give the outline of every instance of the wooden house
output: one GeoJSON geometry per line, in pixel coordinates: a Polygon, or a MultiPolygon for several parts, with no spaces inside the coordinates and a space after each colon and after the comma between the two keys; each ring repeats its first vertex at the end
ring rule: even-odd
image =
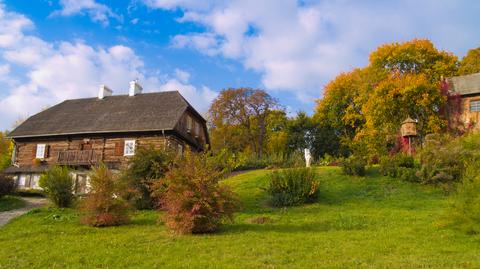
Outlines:
{"type": "Polygon", "coordinates": [[[209,139],[205,120],[182,96],[178,91],[147,93],[142,93],[142,87],[134,80],[130,85],[129,95],[112,95],[112,91],[105,86],[101,86],[98,97],[94,98],[67,100],[48,109],[30,117],[9,134],[14,143],[14,152],[12,158],[12,166],[3,171],[14,176],[20,188],[39,188],[38,181],[41,173],[54,165],[62,165],[69,166],[72,170],[72,175],[76,183],[77,192],[84,192],[88,184],[87,178],[89,169],[95,164],[102,162],[113,169],[118,169],[131,158],[139,147],[150,146],[164,150],[173,150],[181,154],[187,147],[194,151],[203,151],[209,143],[209,139]]]}
{"type": "Polygon", "coordinates": [[[474,129],[479,130],[480,128],[480,73],[475,73],[475,74],[453,77],[447,79],[448,87],[449,91],[460,96],[460,117],[462,121],[465,125],[470,126],[474,129]]]}

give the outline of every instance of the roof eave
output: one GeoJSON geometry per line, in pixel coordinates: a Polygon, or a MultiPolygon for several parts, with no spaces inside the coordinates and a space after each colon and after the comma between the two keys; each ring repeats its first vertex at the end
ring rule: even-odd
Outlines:
{"type": "Polygon", "coordinates": [[[93,131],[85,132],[63,133],[49,134],[27,135],[7,135],[7,138],[13,139],[18,138],[29,138],[48,137],[61,136],[78,135],[82,135],[103,134],[117,134],[128,133],[149,132],[153,132],[170,131],[174,131],[174,129],[172,128],[166,128],[162,129],[155,129],[133,130],[126,130],[104,131],[93,131]]]}

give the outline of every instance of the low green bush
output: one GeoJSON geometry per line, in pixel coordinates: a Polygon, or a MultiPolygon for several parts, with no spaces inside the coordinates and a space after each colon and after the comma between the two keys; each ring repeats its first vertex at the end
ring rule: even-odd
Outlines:
{"type": "Polygon", "coordinates": [[[14,179],[8,176],[0,174],[0,198],[4,196],[12,193],[15,189],[15,183],[14,179]]]}
{"type": "Polygon", "coordinates": [[[402,167],[398,167],[397,172],[397,176],[400,180],[404,181],[411,182],[419,183],[420,181],[419,177],[417,175],[417,169],[413,168],[402,167]]]}
{"type": "MultiPolygon", "coordinates": [[[[462,144],[462,138],[452,138],[445,135],[431,135],[426,138],[423,148],[420,153],[420,158],[421,166],[417,174],[423,184],[430,184],[451,185],[460,180],[465,169],[465,164],[467,159],[471,158],[473,151],[468,151],[462,144]]],[[[477,146],[480,146],[480,140],[477,141],[477,146]]]]}
{"type": "Polygon", "coordinates": [[[300,205],[301,204],[314,201],[318,195],[318,191],[319,183],[316,179],[316,174],[312,168],[293,168],[292,169],[276,170],[271,172],[268,176],[269,180],[267,191],[271,197],[271,204],[276,207],[300,205]]]}
{"type": "Polygon", "coordinates": [[[342,172],[347,175],[363,176],[366,174],[366,170],[365,165],[366,167],[366,161],[360,157],[354,156],[353,155],[341,161],[342,172]]]}
{"type": "Polygon", "coordinates": [[[108,169],[104,164],[100,164],[99,166],[94,168],[90,174],[90,183],[91,187],[90,191],[80,203],[80,210],[82,213],[82,223],[96,227],[115,226],[127,223],[129,220],[130,207],[127,201],[122,198],[125,190],[118,180],[118,176],[108,169]]]}
{"type": "Polygon", "coordinates": [[[472,163],[468,166],[461,182],[458,186],[456,194],[453,197],[453,202],[451,207],[447,216],[447,224],[470,234],[476,234],[480,233],[480,160],[472,163]]]}
{"type": "Polygon", "coordinates": [[[327,154],[326,154],[321,158],[319,159],[318,164],[318,165],[323,166],[337,166],[339,163],[338,158],[334,157],[334,156],[327,154]]]}
{"type": "Polygon", "coordinates": [[[405,173],[406,169],[399,169],[401,168],[405,168],[416,170],[412,168],[416,167],[415,166],[415,162],[413,157],[402,153],[390,156],[385,156],[381,157],[379,162],[380,168],[379,170],[381,174],[385,176],[396,177],[400,177],[400,173],[405,173]]]}
{"type": "Polygon", "coordinates": [[[56,206],[62,208],[66,207],[70,207],[73,203],[75,199],[74,192],[74,182],[67,167],[55,166],[50,169],[44,172],[41,176],[39,182],[40,187],[42,188],[47,196],[52,202],[56,206]]]}

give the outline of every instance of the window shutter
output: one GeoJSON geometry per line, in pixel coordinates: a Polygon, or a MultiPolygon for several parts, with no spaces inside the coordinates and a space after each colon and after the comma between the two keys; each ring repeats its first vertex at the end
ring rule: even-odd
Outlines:
{"type": "Polygon", "coordinates": [[[122,156],[124,152],[124,145],[123,141],[121,142],[116,142],[115,145],[115,155],[118,156],[122,156]]]}
{"type": "Polygon", "coordinates": [[[32,151],[32,159],[36,159],[37,145],[35,144],[32,151]]]}
{"type": "Polygon", "coordinates": [[[45,147],[44,158],[48,158],[50,155],[50,145],[46,145],[45,147]]]}

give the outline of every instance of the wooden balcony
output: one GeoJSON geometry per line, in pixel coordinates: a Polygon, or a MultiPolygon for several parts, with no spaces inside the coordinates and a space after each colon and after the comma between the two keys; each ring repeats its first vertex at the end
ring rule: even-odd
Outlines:
{"type": "Polygon", "coordinates": [[[59,152],[58,156],[57,161],[58,164],[67,165],[91,165],[96,163],[101,160],[101,154],[100,154],[93,150],[69,150],[67,151],[63,151],[59,152]]]}

